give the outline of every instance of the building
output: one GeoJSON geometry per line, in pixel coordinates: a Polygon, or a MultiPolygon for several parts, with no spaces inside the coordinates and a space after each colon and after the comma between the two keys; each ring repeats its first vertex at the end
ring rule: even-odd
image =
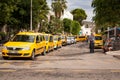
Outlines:
{"type": "Polygon", "coordinates": [[[65,10],[64,11],[64,12],[62,16],[61,17],[62,21],[64,18],[67,18],[71,20],[73,20],[73,16],[69,11],[65,10]]]}
{"type": "Polygon", "coordinates": [[[85,21],[84,21],[82,22],[83,26],[81,27],[80,34],[81,35],[89,35],[93,32],[95,32],[95,24],[93,22],[85,21]]]}

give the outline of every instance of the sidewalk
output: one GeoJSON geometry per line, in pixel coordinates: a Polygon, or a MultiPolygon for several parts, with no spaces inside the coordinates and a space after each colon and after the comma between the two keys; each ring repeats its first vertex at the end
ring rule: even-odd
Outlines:
{"type": "Polygon", "coordinates": [[[120,59],[120,50],[116,51],[109,51],[105,53],[108,55],[113,55],[111,56],[116,57],[120,59]]]}

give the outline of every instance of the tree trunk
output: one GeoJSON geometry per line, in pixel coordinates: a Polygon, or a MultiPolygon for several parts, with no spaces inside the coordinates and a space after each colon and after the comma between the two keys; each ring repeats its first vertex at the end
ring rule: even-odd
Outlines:
{"type": "Polygon", "coordinates": [[[6,34],[7,32],[7,24],[5,24],[4,26],[3,24],[2,31],[3,32],[6,34]]]}
{"type": "Polygon", "coordinates": [[[38,32],[41,26],[40,27],[40,23],[39,21],[37,28],[36,27],[35,32],[38,32]]]}

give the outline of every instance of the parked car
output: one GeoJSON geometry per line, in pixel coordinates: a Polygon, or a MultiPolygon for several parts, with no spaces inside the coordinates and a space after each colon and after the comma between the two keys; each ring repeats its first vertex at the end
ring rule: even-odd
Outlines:
{"type": "Polygon", "coordinates": [[[46,52],[49,52],[50,50],[54,50],[54,44],[53,35],[51,34],[44,34],[46,42],[46,52]]]}
{"type": "Polygon", "coordinates": [[[35,57],[35,55],[40,54],[41,54],[45,55],[46,53],[45,45],[46,47],[45,39],[43,35],[44,34],[39,33],[29,32],[19,32],[19,33],[15,35],[15,37],[11,39],[11,40],[4,44],[2,51],[2,57],[5,59],[17,57],[29,58],[33,60],[35,57]]]}
{"type": "Polygon", "coordinates": [[[65,35],[61,35],[62,43],[62,44],[64,47],[67,43],[67,36],[65,35]]]}
{"type": "Polygon", "coordinates": [[[62,41],[60,36],[58,35],[53,35],[54,45],[54,49],[61,48],[62,46],[62,41]]]}
{"type": "Polygon", "coordinates": [[[83,41],[82,42],[87,40],[87,36],[79,36],[79,41],[83,41]]]}
{"type": "Polygon", "coordinates": [[[72,44],[71,37],[69,36],[67,36],[67,44],[69,44],[67,45],[72,44]]]}
{"type": "Polygon", "coordinates": [[[99,48],[102,49],[103,47],[103,42],[102,35],[100,34],[95,34],[94,46],[95,48],[99,48]]]}
{"type": "Polygon", "coordinates": [[[74,36],[70,36],[71,40],[72,45],[73,44],[76,43],[76,40],[74,36]]]}
{"type": "Polygon", "coordinates": [[[76,42],[79,42],[79,35],[76,35],[75,38],[76,42]]]}

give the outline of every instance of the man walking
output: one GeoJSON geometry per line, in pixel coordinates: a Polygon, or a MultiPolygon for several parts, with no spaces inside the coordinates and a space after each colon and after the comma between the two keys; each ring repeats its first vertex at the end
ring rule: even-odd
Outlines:
{"type": "Polygon", "coordinates": [[[90,53],[94,53],[94,42],[95,38],[93,33],[91,33],[91,35],[89,37],[89,43],[90,53]]]}

